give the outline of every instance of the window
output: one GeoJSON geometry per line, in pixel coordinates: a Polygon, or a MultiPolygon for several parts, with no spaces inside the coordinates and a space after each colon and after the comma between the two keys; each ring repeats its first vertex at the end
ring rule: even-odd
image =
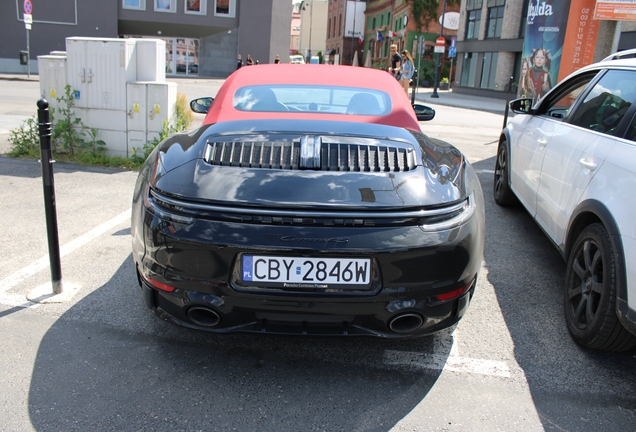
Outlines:
{"type": "Polygon", "coordinates": [[[279,85],[269,86],[259,85],[239,88],[235,93],[233,99],[233,107],[240,111],[273,112],[311,112],[317,114],[336,114],[381,116],[388,115],[392,108],[391,100],[388,94],[382,91],[363,88],[309,85],[279,85]]]}
{"type": "Polygon", "coordinates": [[[465,39],[476,39],[479,37],[480,29],[481,14],[482,4],[482,0],[468,0],[466,9],[467,15],[467,25],[465,39]]]}
{"type": "Polygon", "coordinates": [[[154,0],[154,10],[160,12],[176,13],[176,0],[154,0]]]}
{"type": "Polygon", "coordinates": [[[235,0],[215,0],[215,11],[214,15],[216,16],[235,17],[235,0]]]}
{"type": "Polygon", "coordinates": [[[207,0],[185,0],[184,9],[184,14],[202,15],[206,15],[207,11],[207,0]]]}
{"type": "Polygon", "coordinates": [[[480,88],[494,89],[497,69],[498,53],[488,53],[487,51],[484,55],[481,80],[480,84],[480,88]]]}
{"type": "Polygon", "coordinates": [[[123,9],[145,10],[146,8],[145,0],[123,0],[123,4],[122,5],[123,9]]]}
{"type": "Polygon", "coordinates": [[[636,98],[636,74],[630,71],[622,70],[609,70],[598,82],[586,96],[582,103],[576,109],[567,121],[571,124],[610,135],[614,135],[620,122],[636,98]]]}
{"type": "Polygon", "coordinates": [[[546,115],[558,119],[564,119],[568,114],[575,101],[596,75],[598,71],[594,71],[577,77],[562,86],[562,89],[554,96],[544,102],[539,110],[539,114],[546,115]]]}
{"type": "Polygon", "coordinates": [[[487,38],[500,38],[503,24],[503,20],[505,8],[505,0],[488,0],[488,11],[487,38]]]}
{"type": "Polygon", "coordinates": [[[477,53],[464,53],[461,78],[460,85],[467,87],[474,87],[475,76],[477,63],[476,59],[477,53]]]}

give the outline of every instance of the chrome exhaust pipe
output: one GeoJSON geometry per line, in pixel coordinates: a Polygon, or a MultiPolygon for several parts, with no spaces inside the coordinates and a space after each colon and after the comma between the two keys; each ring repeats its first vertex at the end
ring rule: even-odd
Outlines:
{"type": "Polygon", "coordinates": [[[389,321],[389,327],[393,332],[398,333],[408,333],[416,330],[422,325],[424,321],[421,315],[414,313],[408,313],[397,316],[389,321]]]}
{"type": "Polygon", "coordinates": [[[200,326],[209,327],[213,327],[217,325],[221,322],[221,317],[217,312],[210,308],[202,306],[193,306],[188,309],[187,314],[188,318],[195,324],[200,326]]]}

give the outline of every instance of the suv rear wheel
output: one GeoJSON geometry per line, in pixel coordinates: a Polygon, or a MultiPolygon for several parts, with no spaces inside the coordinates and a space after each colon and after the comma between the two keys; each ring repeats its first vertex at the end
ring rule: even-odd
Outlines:
{"type": "Polygon", "coordinates": [[[636,346],[636,338],[623,327],[616,314],[616,295],[617,291],[616,254],[607,231],[601,224],[595,223],[586,227],[577,238],[569,257],[566,270],[564,303],[567,326],[574,340],[585,347],[616,351],[626,351],[636,346]]]}
{"type": "Polygon", "coordinates": [[[495,166],[494,183],[493,193],[495,201],[498,205],[505,206],[510,206],[516,204],[517,200],[510,187],[509,180],[509,161],[507,141],[504,137],[499,144],[495,166]]]}

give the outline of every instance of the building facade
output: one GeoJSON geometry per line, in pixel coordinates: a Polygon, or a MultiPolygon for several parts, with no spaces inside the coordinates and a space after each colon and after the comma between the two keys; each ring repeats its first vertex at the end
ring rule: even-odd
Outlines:
{"type": "MultiPolygon", "coordinates": [[[[509,88],[511,96],[515,97],[519,80],[529,4],[530,0],[462,0],[457,41],[457,68],[453,87],[455,92],[506,99],[509,88]]],[[[594,48],[593,61],[599,61],[614,51],[636,47],[636,23],[630,22],[602,21],[598,23],[598,34],[594,48]],[[619,34],[619,39],[615,41],[615,34],[619,34]]]]}
{"type": "Polygon", "coordinates": [[[304,56],[307,63],[309,63],[310,57],[325,53],[327,34],[327,26],[328,0],[304,0],[299,4],[300,18],[300,27],[299,48],[298,52],[304,56]]]}
{"type": "MultiPolygon", "coordinates": [[[[64,51],[66,37],[148,37],[164,39],[166,43],[166,74],[171,75],[225,77],[234,71],[238,53],[244,58],[249,54],[261,63],[273,63],[276,53],[284,58],[290,47],[290,23],[293,4],[288,0],[57,0],[42,1],[34,0],[32,14],[33,24],[28,33],[28,49],[31,61],[30,70],[37,74],[37,56],[48,54],[52,51],[64,51]]],[[[19,51],[27,49],[27,31],[24,25],[23,1],[7,2],[0,17],[0,72],[11,73],[27,73],[27,67],[19,63],[19,51]]]]}
{"type": "Polygon", "coordinates": [[[436,63],[434,48],[437,38],[442,36],[445,40],[445,52],[441,55],[439,79],[448,78],[453,72],[454,68],[449,52],[449,48],[452,38],[456,37],[457,32],[450,17],[459,12],[459,5],[444,7],[443,1],[439,6],[437,15],[448,17],[443,29],[439,21],[417,22],[411,11],[411,3],[407,0],[368,0],[366,10],[365,41],[365,66],[385,69],[390,66],[389,46],[396,43],[399,51],[407,49],[413,56],[421,84],[433,86],[436,63]],[[421,37],[422,47],[417,47],[421,37]]]}

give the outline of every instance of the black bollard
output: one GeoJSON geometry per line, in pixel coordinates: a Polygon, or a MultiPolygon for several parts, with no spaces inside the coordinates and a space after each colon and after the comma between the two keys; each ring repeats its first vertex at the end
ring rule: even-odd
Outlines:
{"type": "Polygon", "coordinates": [[[50,121],[49,104],[43,97],[37,102],[38,110],[38,119],[41,153],[42,174],[44,197],[44,202],[46,221],[52,284],[54,294],[59,294],[63,292],[60,256],[60,252],[55,200],[53,170],[53,165],[51,146],[52,126],[50,121]]]}

